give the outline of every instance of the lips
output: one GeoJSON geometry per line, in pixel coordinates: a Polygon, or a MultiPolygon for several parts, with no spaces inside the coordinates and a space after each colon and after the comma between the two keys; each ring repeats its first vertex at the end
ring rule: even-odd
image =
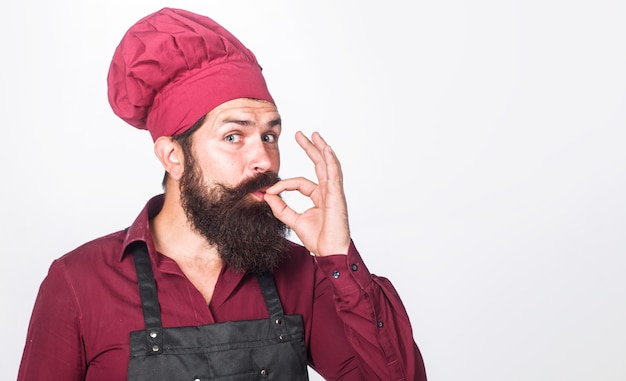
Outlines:
{"type": "Polygon", "coordinates": [[[252,192],[252,195],[256,197],[256,198],[260,200],[264,200],[264,196],[268,187],[265,187],[265,188],[258,190],[254,192],[252,192]]]}
{"type": "Polygon", "coordinates": [[[249,194],[260,200],[264,200],[264,195],[267,189],[273,185],[281,179],[275,173],[271,172],[263,172],[243,182],[232,190],[241,196],[238,197],[244,197],[249,194]]]}

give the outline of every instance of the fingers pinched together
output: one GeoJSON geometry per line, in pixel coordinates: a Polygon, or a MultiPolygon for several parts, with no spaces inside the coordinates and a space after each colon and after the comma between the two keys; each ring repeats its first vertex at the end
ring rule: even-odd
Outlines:
{"type": "Polygon", "coordinates": [[[337,254],[347,254],[350,242],[350,236],[346,201],[343,186],[343,177],[340,164],[334,152],[318,132],[314,132],[310,140],[299,130],[296,134],[296,140],[314,164],[317,179],[317,183],[302,177],[291,178],[282,180],[266,190],[265,199],[276,217],[283,222],[293,230],[307,249],[315,255],[321,256],[337,254]],[[278,196],[282,191],[297,191],[311,199],[313,206],[300,214],[295,211],[278,196]]]}

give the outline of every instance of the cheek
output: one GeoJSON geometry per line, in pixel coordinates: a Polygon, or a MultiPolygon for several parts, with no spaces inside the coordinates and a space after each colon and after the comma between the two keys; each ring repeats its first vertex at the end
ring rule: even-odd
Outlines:
{"type": "Polygon", "coordinates": [[[220,183],[229,186],[234,186],[238,184],[245,175],[245,168],[246,168],[244,160],[240,157],[236,156],[224,155],[226,156],[213,157],[206,167],[206,175],[213,183],[220,183]]]}
{"type": "Polygon", "coordinates": [[[278,173],[280,166],[281,161],[280,160],[280,155],[279,151],[277,151],[274,157],[273,162],[273,168],[274,172],[278,173]]]}

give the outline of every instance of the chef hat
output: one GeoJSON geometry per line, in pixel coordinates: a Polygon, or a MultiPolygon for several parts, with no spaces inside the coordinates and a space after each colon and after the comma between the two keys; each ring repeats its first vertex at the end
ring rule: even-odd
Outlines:
{"type": "Polygon", "coordinates": [[[209,18],[179,9],[165,8],[140,20],[127,31],[114,53],[108,75],[108,98],[113,111],[126,122],[140,129],[147,129],[155,141],[158,137],[177,135],[187,130],[204,115],[220,104],[238,98],[254,98],[274,103],[254,54],[224,28],[209,18]]]}

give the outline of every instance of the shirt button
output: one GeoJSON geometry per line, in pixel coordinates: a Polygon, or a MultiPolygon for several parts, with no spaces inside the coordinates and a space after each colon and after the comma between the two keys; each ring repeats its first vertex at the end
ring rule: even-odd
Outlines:
{"type": "Polygon", "coordinates": [[[358,268],[357,264],[352,264],[351,266],[351,270],[353,271],[357,271],[358,269],[358,268]]]}
{"type": "Polygon", "coordinates": [[[340,272],[336,270],[334,272],[333,270],[332,277],[336,279],[340,277],[340,272]]]}
{"type": "Polygon", "coordinates": [[[377,323],[377,327],[380,328],[384,327],[383,326],[383,322],[382,321],[378,321],[377,323]]]}

